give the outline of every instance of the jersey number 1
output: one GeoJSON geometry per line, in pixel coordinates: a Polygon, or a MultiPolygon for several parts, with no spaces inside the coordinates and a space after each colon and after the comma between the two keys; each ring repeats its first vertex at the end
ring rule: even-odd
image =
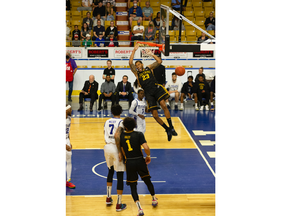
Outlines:
{"type": "Polygon", "coordinates": [[[131,148],[130,140],[126,140],[126,142],[128,146],[128,151],[133,151],[133,148],[131,148]]]}

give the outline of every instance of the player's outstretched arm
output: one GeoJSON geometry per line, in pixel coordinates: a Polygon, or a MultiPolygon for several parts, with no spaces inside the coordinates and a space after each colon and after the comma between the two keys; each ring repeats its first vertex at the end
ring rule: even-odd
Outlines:
{"type": "Polygon", "coordinates": [[[160,58],[152,53],[151,50],[147,49],[146,48],[146,53],[151,56],[157,61],[153,63],[152,64],[147,66],[148,67],[151,69],[154,69],[158,67],[162,62],[161,58],[160,58]]]}
{"type": "Polygon", "coordinates": [[[136,77],[137,77],[137,69],[135,65],[133,63],[134,56],[136,51],[139,47],[139,45],[137,42],[131,54],[129,61],[129,65],[132,72],[133,72],[136,77]]]}

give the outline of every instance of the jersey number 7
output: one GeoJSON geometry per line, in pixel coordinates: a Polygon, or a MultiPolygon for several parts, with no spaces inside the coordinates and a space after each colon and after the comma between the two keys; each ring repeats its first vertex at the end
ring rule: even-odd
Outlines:
{"type": "Polygon", "coordinates": [[[111,127],[110,135],[112,135],[113,134],[114,124],[109,124],[109,127],[111,127]]]}

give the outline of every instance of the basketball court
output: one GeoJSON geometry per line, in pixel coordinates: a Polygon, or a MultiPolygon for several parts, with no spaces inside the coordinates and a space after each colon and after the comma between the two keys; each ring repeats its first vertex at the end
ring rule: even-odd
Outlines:
{"type": "MultiPolygon", "coordinates": [[[[144,182],[138,179],[138,191],[141,204],[145,215],[196,215],[211,216],[215,214],[215,112],[206,110],[195,111],[194,101],[186,101],[184,111],[176,110],[171,106],[170,114],[174,127],[178,134],[169,143],[165,131],[154,119],[150,113],[145,113],[146,127],[145,137],[151,150],[151,162],[148,166],[152,182],[154,186],[159,205],[154,209],[151,204],[151,196],[144,182]]],[[[129,187],[125,184],[126,172],[124,176],[124,186],[122,202],[127,204],[127,210],[116,212],[115,203],[111,206],[106,206],[106,178],[108,171],[104,156],[103,148],[105,144],[103,130],[105,121],[112,116],[110,109],[111,104],[108,104],[108,108],[101,111],[94,110],[90,112],[86,110],[78,112],[78,99],[74,97],[73,102],[69,103],[72,107],[72,118],[70,134],[70,141],[73,146],[72,155],[72,172],[71,181],[76,185],[76,189],[66,189],[66,216],[87,215],[137,215],[137,208],[133,201],[129,187]]],[[[161,15],[167,26],[165,35],[158,45],[143,42],[140,46],[146,46],[154,52],[159,49],[163,55],[169,56],[170,52],[196,52],[204,50],[214,50],[214,45],[201,44],[173,43],[169,41],[168,24],[171,19],[171,13],[179,18],[186,19],[166,6],[161,5],[161,15]]],[[[116,188],[117,180],[114,172],[112,192],[112,198],[116,201],[117,193],[116,188]]],[[[140,47],[141,59],[136,60],[153,60],[146,55],[144,47],[140,47]]],[[[162,109],[157,112],[164,122],[167,122],[162,109]]],[[[121,118],[129,117],[128,109],[124,108],[121,118]]],[[[127,102],[120,101],[120,105],[127,106],[127,102]]],[[[180,78],[186,81],[188,74],[180,78]]],[[[143,63],[149,65],[151,61],[147,61],[143,63]]],[[[188,60],[187,65],[192,64],[188,60]]]]}

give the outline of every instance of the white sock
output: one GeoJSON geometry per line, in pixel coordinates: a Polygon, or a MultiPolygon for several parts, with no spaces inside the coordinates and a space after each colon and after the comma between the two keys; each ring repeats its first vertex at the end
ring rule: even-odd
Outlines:
{"type": "Polygon", "coordinates": [[[112,186],[107,186],[107,197],[110,198],[111,196],[112,186]]]}
{"type": "Polygon", "coordinates": [[[122,202],[121,203],[122,197],[122,195],[118,195],[117,200],[117,204],[121,204],[122,202]]]}
{"type": "Polygon", "coordinates": [[[183,103],[181,103],[181,107],[183,107],[183,103]]]}
{"type": "Polygon", "coordinates": [[[136,205],[139,211],[140,210],[142,209],[139,201],[137,203],[136,201],[136,205]]]}
{"type": "Polygon", "coordinates": [[[67,155],[66,153],[66,167],[67,177],[67,181],[70,181],[71,179],[72,166],[71,159],[71,154],[67,155]]]}
{"type": "Polygon", "coordinates": [[[152,197],[152,200],[156,200],[156,196],[154,194],[152,197]]]}
{"type": "Polygon", "coordinates": [[[211,102],[211,105],[213,105],[213,102],[211,102]]]}

